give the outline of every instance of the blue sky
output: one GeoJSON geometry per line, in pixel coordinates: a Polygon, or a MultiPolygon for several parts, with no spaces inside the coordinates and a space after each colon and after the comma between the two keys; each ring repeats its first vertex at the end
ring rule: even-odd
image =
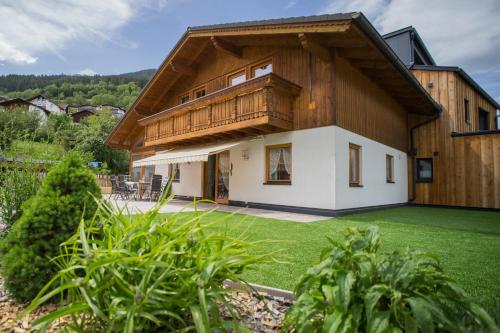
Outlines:
{"type": "Polygon", "coordinates": [[[84,73],[115,74],[157,67],[188,26],[249,20],[353,11],[363,11],[382,34],[410,25],[415,26],[439,65],[453,65],[462,67],[496,99],[500,101],[500,26],[497,22],[500,12],[500,1],[496,0],[418,0],[245,0],[142,0],[0,0],[0,74],[33,74],[84,73]]]}

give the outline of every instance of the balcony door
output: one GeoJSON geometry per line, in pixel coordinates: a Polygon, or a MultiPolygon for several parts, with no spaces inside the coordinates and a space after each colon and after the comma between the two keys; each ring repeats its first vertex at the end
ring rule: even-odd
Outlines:
{"type": "Polygon", "coordinates": [[[215,202],[223,204],[228,204],[229,200],[229,184],[230,168],[229,151],[224,151],[216,155],[216,167],[215,171],[216,173],[215,182],[216,180],[215,189],[215,202]]]}

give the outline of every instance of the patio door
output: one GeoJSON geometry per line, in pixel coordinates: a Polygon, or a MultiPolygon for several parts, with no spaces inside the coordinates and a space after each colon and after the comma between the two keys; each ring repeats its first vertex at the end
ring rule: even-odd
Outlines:
{"type": "Polygon", "coordinates": [[[216,155],[216,161],[215,194],[215,201],[224,204],[228,204],[229,192],[229,184],[230,168],[229,151],[224,151],[216,155]]]}

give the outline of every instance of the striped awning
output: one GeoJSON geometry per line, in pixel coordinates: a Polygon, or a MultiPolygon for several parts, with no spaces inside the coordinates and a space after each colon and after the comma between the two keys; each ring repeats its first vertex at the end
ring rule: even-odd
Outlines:
{"type": "Polygon", "coordinates": [[[237,142],[233,142],[215,145],[180,149],[175,149],[157,153],[155,155],[142,159],[133,162],[133,167],[137,167],[155,165],[160,165],[193,162],[207,161],[209,156],[227,150],[245,142],[246,141],[239,141],[237,142]]]}

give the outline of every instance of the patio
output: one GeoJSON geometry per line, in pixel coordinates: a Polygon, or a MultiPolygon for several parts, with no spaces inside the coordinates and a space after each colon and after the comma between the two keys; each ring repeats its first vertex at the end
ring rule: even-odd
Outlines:
{"type": "MultiPolygon", "coordinates": [[[[247,215],[262,218],[266,218],[282,220],[305,223],[330,219],[330,217],[277,211],[251,208],[246,208],[216,204],[216,203],[201,202],[197,204],[197,209],[201,211],[207,211],[215,208],[217,211],[231,213],[236,212],[247,215]]],[[[152,201],[126,201],[119,199],[109,199],[113,206],[119,208],[123,208],[126,206],[131,213],[136,213],[145,212],[150,209],[156,204],[152,201]]],[[[173,199],[161,208],[159,212],[166,213],[173,213],[181,211],[192,212],[194,209],[190,201],[173,199]]]]}

